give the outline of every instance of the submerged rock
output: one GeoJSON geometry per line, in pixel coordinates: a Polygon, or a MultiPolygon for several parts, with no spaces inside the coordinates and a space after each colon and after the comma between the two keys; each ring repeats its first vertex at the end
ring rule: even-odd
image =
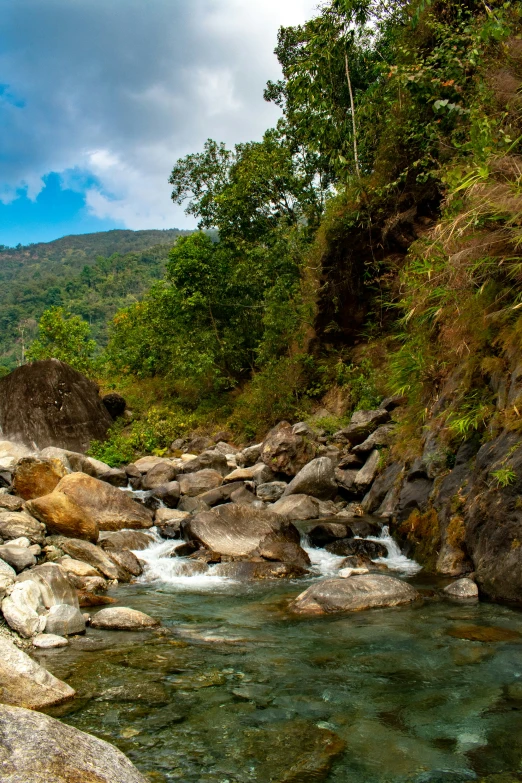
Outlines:
{"type": "Polygon", "coordinates": [[[85,619],[78,608],[64,604],[58,604],[51,607],[47,615],[46,620],[45,631],[51,634],[59,636],[68,636],[85,632],[85,619]]]}
{"type": "Polygon", "coordinates": [[[465,599],[478,599],[479,593],[477,585],[470,578],[461,578],[450,584],[444,588],[444,593],[452,598],[465,599]]]}
{"type": "Polygon", "coordinates": [[[337,612],[359,611],[371,608],[394,606],[409,603],[416,600],[419,596],[418,592],[407,583],[397,578],[378,574],[364,574],[353,576],[347,579],[327,579],[311,586],[294,600],[290,606],[291,611],[298,614],[309,614],[318,615],[337,612]]]}
{"type": "MultiPolygon", "coordinates": [[[[7,639],[0,637],[0,692],[3,705],[0,708],[2,712],[5,704],[37,710],[59,704],[70,699],[75,695],[75,691],[68,685],[55,677],[7,639]]],[[[0,754],[5,752],[5,727],[2,723],[0,750],[0,754]]],[[[5,759],[0,766],[0,776],[3,782],[10,779],[5,777],[5,759]]],[[[31,734],[31,742],[28,742],[28,736],[24,737],[25,748],[28,753],[28,747],[34,747],[34,738],[31,734]]],[[[31,781],[31,777],[18,779],[17,783],[22,780],[31,781]]],[[[37,748],[40,753],[42,748],[37,748]]]]}
{"type": "Polygon", "coordinates": [[[44,633],[42,634],[37,634],[32,640],[33,647],[40,649],[53,649],[68,646],[69,642],[65,637],[60,636],[48,633],[44,633]]]}
{"type": "Polygon", "coordinates": [[[126,607],[113,607],[100,610],[91,620],[91,626],[95,628],[111,630],[146,630],[160,625],[159,621],[142,612],[126,607]]]}
{"type": "Polygon", "coordinates": [[[146,779],[122,753],[107,742],[80,731],[49,716],[28,710],[1,705],[0,710],[0,733],[2,740],[0,747],[0,777],[4,783],[147,783],[146,779]]]}

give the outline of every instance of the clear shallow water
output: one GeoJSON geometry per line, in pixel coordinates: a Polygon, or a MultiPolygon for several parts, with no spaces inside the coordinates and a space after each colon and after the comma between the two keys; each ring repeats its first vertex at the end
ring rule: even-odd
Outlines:
{"type": "MultiPolygon", "coordinates": [[[[180,577],[174,573],[169,583],[157,581],[118,587],[113,593],[121,602],[162,619],[166,632],[139,634],[89,631],[86,638],[63,650],[39,653],[39,661],[78,690],[76,702],[56,711],[66,722],[115,743],[154,781],[297,783],[316,781],[365,783],[451,783],[522,771],[522,612],[492,604],[458,604],[439,600],[433,593],[434,584],[420,573],[411,579],[426,594],[423,603],[413,606],[318,618],[294,618],[285,611],[288,601],[308,586],[309,581],[245,584],[210,576],[180,577]]],[[[328,575],[337,566],[325,552],[311,550],[317,574],[328,575]]],[[[509,778],[490,777],[496,783],[502,783],[509,778]]],[[[149,563],[160,559],[148,552],[149,563]]]]}

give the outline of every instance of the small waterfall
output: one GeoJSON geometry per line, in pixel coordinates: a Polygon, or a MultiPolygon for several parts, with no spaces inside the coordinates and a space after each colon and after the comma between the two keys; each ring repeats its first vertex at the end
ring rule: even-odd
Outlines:
{"type": "Polygon", "coordinates": [[[391,537],[388,525],[383,527],[380,537],[368,536],[365,540],[377,542],[383,544],[387,550],[387,556],[372,560],[377,564],[385,564],[390,570],[399,572],[406,576],[412,576],[420,571],[423,568],[415,561],[410,559],[403,554],[395,540],[391,537]]]}

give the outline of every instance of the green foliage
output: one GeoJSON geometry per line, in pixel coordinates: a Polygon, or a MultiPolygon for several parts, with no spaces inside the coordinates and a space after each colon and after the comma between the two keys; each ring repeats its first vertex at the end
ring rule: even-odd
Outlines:
{"type": "Polygon", "coordinates": [[[63,361],[86,375],[92,375],[94,369],[93,362],[93,356],[96,344],[91,338],[90,326],[78,316],[72,315],[60,307],[54,307],[44,312],[38,326],[38,337],[32,344],[27,352],[27,359],[30,361],[53,358],[63,361]]]}
{"type": "Polygon", "coordinates": [[[509,486],[515,483],[517,479],[517,475],[515,471],[510,468],[504,467],[491,472],[490,475],[495,481],[498,488],[504,488],[509,486]]]}

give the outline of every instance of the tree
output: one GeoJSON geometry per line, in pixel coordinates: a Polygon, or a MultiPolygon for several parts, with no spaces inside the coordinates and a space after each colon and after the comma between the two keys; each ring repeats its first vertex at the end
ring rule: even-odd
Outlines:
{"type": "Polygon", "coordinates": [[[93,371],[93,356],[96,346],[96,342],[92,339],[89,325],[81,317],[68,313],[63,307],[52,307],[44,312],[38,324],[38,337],[32,344],[28,350],[26,356],[29,361],[53,358],[63,361],[86,375],[91,375],[93,371]]]}

